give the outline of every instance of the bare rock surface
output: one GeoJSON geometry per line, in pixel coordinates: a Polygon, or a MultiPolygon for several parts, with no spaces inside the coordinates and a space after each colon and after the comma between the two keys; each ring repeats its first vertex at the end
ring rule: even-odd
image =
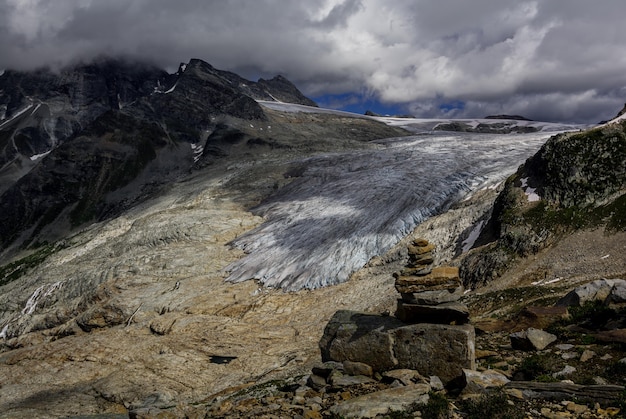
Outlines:
{"type": "Polygon", "coordinates": [[[331,408],[331,412],[341,417],[350,418],[372,418],[390,413],[394,411],[403,411],[413,403],[424,404],[428,401],[428,393],[431,387],[427,384],[415,384],[413,385],[389,389],[365,395],[345,401],[331,408]]]}

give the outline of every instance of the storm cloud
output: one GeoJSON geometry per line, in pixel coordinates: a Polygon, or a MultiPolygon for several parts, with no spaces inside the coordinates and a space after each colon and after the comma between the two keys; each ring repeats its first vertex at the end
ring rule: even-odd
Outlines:
{"type": "Polygon", "coordinates": [[[327,99],[339,107],[342,100],[371,100],[394,106],[418,116],[475,117],[498,113],[521,114],[535,119],[578,122],[594,122],[614,116],[626,100],[626,44],[622,30],[626,9],[623,0],[562,0],[540,1],[501,0],[312,0],[305,2],[282,0],[0,0],[0,68],[29,69],[44,66],[56,68],[102,55],[119,56],[151,61],[171,71],[191,58],[200,58],[221,69],[231,70],[251,79],[283,74],[298,85],[308,96],[327,99]]]}

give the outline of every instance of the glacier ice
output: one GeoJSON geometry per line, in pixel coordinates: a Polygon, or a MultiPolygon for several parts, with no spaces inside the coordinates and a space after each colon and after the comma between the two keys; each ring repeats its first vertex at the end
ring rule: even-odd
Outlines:
{"type": "Polygon", "coordinates": [[[537,151],[550,134],[542,133],[502,135],[484,134],[449,133],[434,135],[419,135],[378,141],[375,147],[363,150],[323,155],[307,159],[299,163],[304,169],[302,174],[254,209],[254,213],[266,218],[262,225],[235,240],[232,244],[247,253],[244,257],[227,267],[228,281],[237,282],[255,278],[266,286],[288,290],[311,289],[347,281],[351,273],[363,266],[371,257],[384,253],[425,219],[442,212],[472,191],[500,181],[510,174],[527,158],[537,151]]]}

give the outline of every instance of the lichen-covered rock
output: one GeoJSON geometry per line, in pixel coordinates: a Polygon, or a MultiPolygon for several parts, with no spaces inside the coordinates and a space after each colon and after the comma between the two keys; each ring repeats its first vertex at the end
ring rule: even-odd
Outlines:
{"type": "Polygon", "coordinates": [[[475,369],[475,340],[474,329],[471,325],[454,326],[422,323],[422,324],[407,325],[394,318],[347,311],[339,311],[333,317],[326,327],[320,343],[323,361],[332,360],[340,362],[347,360],[367,363],[376,371],[380,372],[395,369],[413,369],[426,376],[438,375],[445,383],[461,375],[463,368],[475,369]]]}

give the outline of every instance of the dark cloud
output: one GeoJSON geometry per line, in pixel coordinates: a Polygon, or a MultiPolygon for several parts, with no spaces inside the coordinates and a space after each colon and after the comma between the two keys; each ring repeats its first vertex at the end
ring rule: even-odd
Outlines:
{"type": "Polygon", "coordinates": [[[251,78],[266,77],[281,73],[297,83],[309,96],[357,94],[366,97],[375,97],[383,103],[401,105],[421,116],[453,112],[458,116],[481,116],[485,110],[524,114],[547,119],[593,122],[612,116],[626,100],[623,95],[626,84],[626,42],[621,30],[626,9],[623,0],[605,0],[601,3],[578,0],[525,1],[509,0],[324,0],[301,2],[278,0],[106,0],[3,0],[0,4],[0,68],[28,69],[44,65],[59,66],[105,54],[126,56],[151,61],[173,71],[179,63],[200,57],[217,67],[234,71],[251,78]],[[442,104],[455,101],[466,103],[465,107],[441,110],[442,104]]]}

